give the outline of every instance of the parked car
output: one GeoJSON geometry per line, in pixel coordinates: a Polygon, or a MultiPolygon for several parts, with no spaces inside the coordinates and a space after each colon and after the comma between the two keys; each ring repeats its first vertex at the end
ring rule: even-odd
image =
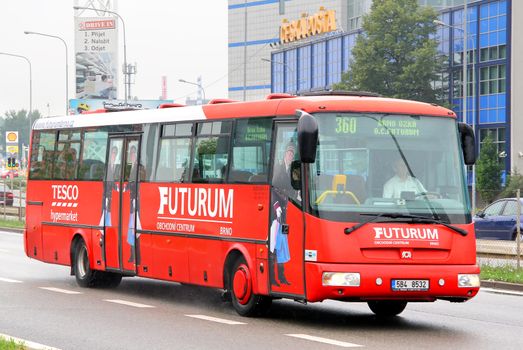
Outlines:
{"type": "MultiPolygon", "coordinates": [[[[516,222],[517,218],[517,198],[505,198],[496,201],[477,213],[474,217],[476,238],[484,239],[507,240],[516,240],[517,228],[516,222]]],[[[520,200],[523,208],[523,201],[521,198],[520,200]]],[[[523,222],[523,216],[521,216],[521,222],[523,222]]]]}
{"type": "Polygon", "coordinates": [[[10,189],[8,185],[5,185],[0,183],[0,206],[4,206],[4,200],[6,206],[12,206],[13,204],[13,198],[14,198],[12,190],[10,189]]]}
{"type": "Polygon", "coordinates": [[[12,178],[20,176],[18,170],[12,169],[2,169],[0,172],[0,177],[4,179],[8,178],[12,178]]]}

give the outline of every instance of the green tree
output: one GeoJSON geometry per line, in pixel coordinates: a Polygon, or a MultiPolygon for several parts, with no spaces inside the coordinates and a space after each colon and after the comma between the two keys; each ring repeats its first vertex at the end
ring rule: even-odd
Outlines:
{"type": "Polygon", "coordinates": [[[503,167],[499,159],[497,148],[493,141],[492,137],[488,135],[483,142],[480,150],[479,159],[476,164],[476,181],[477,189],[482,199],[489,203],[491,203],[501,191],[501,175],[503,167]]]}
{"type": "Polygon", "coordinates": [[[506,185],[501,194],[502,197],[516,197],[517,189],[520,189],[520,194],[523,198],[523,175],[519,173],[517,169],[513,169],[515,170],[507,177],[506,185]]]}
{"type": "Polygon", "coordinates": [[[443,63],[445,58],[437,54],[437,42],[432,36],[436,34],[437,26],[433,21],[437,18],[437,12],[429,7],[420,7],[417,0],[374,0],[369,14],[363,17],[363,26],[364,33],[358,36],[355,46],[352,51],[353,56],[350,62],[349,69],[342,76],[342,81],[332,88],[342,90],[370,91],[378,93],[388,97],[411,99],[425,102],[442,104],[446,103],[445,92],[434,87],[434,82],[438,80],[438,74],[444,71],[443,63]]]}

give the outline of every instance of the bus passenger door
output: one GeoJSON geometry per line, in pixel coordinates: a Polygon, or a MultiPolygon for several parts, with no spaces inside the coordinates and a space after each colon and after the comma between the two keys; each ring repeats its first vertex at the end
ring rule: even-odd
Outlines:
{"type": "Polygon", "coordinates": [[[136,238],[137,206],[137,197],[139,165],[138,155],[139,151],[139,136],[119,136],[109,138],[109,151],[104,188],[104,215],[105,237],[104,241],[106,266],[108,270],[115,270],[135,274],[137,257],[136,248],[136,238]]]}
{"type": "Polygon", "coordinates": [[[276,122],[273,139],[273,169],[271,179],[271,201],[269,229],[269,280],[271,293],[276,295],[280,294],[288,296],[304,296],[304,234],[303,215],[301,207],[301,193],[291,187],[290,166],[292,161],[299,159],[297,148],[297,122],[276,122]]]}

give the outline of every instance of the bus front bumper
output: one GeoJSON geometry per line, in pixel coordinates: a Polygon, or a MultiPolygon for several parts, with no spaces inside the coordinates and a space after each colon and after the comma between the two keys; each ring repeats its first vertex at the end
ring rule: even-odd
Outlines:
{"type": "Polygon", "coordinates": [[[368,264],[335,264],[306,262],[306,280],[307,300],[313,302],[328,299],[351,301],[386,300],[433,301],[439,299],[457,302],[463,302],[475,296],[479,290],[479,276],[480,270],[477,265],[412,265],[368,264]]]}

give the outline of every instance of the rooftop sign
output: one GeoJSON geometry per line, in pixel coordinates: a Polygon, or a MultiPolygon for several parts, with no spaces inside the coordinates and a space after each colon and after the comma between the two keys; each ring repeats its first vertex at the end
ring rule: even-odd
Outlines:
{"type": "Polygon", "coordinates": [[[314,15],[308,16],[304,13],[300,19],[290,22],[286,19],[283,19],[280,28],[280,43],[287,43],[295,41],[319,34],[335,31],[337,29],[336,24],[336,14],[334,10],[326,10],[322,7],[320,7],[320,11],[314,15]]]}

